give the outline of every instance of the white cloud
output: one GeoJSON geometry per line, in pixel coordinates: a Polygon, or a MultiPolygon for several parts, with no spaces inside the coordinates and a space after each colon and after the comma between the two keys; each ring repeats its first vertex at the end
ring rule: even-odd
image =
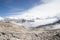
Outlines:
{"type": "MultiPolygon", "coordinates": [[[[33,16],[43,18],[57,16],[55,15],[60,13],[60,0],[43,0],[41,1],[45,2],[45,4],[39,5],[32,8],[24,12],[23,13],[22,11],[22,16],[28,15],[29,16],[33,16]]],[[[21,12],[17,12],[16,14],[20,14],[21,12]]],[[[20,15],[16,15],[18,16],[20,15]]],[[[13,14],[13,13],[12,12],[12,14],[13,14]]]]}
{"type": "MultiPolygon", "coordinates": [[[[58,15],[59,15],[58,17],[60,17],[60,5],[60,0],[41,0],[46,3],[43,4],[38,6],[36,6],[24,12],[22,12],[22,15],[18,15],[14,16],[18,18],[20,16],[20,18],[23,17],[21,18],[26,18],[26,19],[38,17],[42,19],[44,19],[50,17],[54,17],[58,15]]],[[[16,13],[19,14],[20,14],[20,12],[16,13]]],[[[12,15],[12,17],[13,17],[13,16],[12,15]]]]}
{"type": "Polygon", "coordinates": [[[55,0],[52,2],[48,3],[37,6],[25,12],[26,13],[22,15],[24,16],[25,15],[38,17],[42,18],[51,17],[57,16],[55,15],[60,13],[60,2],[59,4],[60,0],[55,0]]]}
{"type": "Polygon", "coordinates": [[[0,20],[3,20],[4,18],[0,16],[0,20]]]}
{"type": "MultiPolygon", "coordinates": [[[[38,25],[43,25],[55,22],[56,20],[57,22],[57,19],[53,17],[59,17],[60,19],[60,0],[43,0],[44,3],[42,5],[36,6],[22,13],[24,14],[20,15],[18,15],[14,17],[21,18],[30,19],[38,17],[41,19],[44,19],[44,20],[41,21],[41,20],[38,22],[36,21],[35,19],[36,22],[35,21],[32,25],[36,26],[35,25],[35,24],[38,25]],[[46,19],[45,21],[45,18],[48,18],[49,17],[54,19],[50,20],[52,19],[46,19]],[[40,24],[36,24],[38,23],[39,23],[40,24]]],[[[26,23],[26,25],[27,25],[27,24],[26,23]]],[[[30,27],[31,27],[31,26],[30,25],[30,27]]]]}

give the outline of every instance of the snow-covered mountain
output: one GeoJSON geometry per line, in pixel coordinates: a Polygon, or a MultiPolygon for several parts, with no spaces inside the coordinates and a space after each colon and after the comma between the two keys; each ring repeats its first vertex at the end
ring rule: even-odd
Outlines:
{"type": "Polygon", "coordinates": [[[41,19],[36,17],[36,18],[29,19],[21,18],[23,19],[19,18],[19,20],[17,17],[17,19],[14,17],[12,18],[8,17],[10,18],[5,18],[3,22],[13,23],[14,24],[19,26],[23,26],[27,29],[37,28],[35,27],[46,25],[56,23],[58,21],[60,20],[56,17],[52,18],[41,19]]]}
{"type": "Polygon", "coordinates": [[[60,0],[42,0],[44,3],[40,5],[34,7],[24,12],[22,13],[24,14],[13,16],[8,17],[8,18],[13,19],[22,19],[27,20],[22,24],[27,28],[40,26],[38,25],[44,25],[56,22],[56,21],[60,20],[60,0]],[[31,21],[32,20],[34,22],[29,22],[29,19],[31,21]]]}
{"type": "MultiPolygon", "coordinates": [[[[21,15],[19,15],[11,16],[7,17],[8,22],[13,23],[17,25],[22,25],[26,28],[28,29],[37,27],[43,25],[51,24],[57,22],[59,19],[60,21],[60,0],[42,0],[44,3],[40,5],[34,7],[24,12],[23,11],[21,15]]],[[[5,21],[6,23],[6,18],[5,21]]]]}
{"type": "Polygon", "coordinates": [[[42,19],[38,18],[34,19],[35,18],[31,19],[23,19],[25,18],[19,19],[15,19],[13,16],[12,20],[9,16],[9,18],[6,18],[0,22],[11,23],[12,23],[19,26],[23,26],[27,29],[30,29],[35,28],[39,26],[45,25],[52,24],[58,21],[58,18],[54,18],[42,19]]]}

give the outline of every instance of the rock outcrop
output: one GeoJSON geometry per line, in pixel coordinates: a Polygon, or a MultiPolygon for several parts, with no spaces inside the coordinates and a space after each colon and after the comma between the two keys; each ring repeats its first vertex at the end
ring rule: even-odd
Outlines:
{"type": "Polygon", "coordinates": [[[48,30],[41,30],[43,29],[39,30],[40,29],[36,30],[35,29],[33,30],[26,30],[22,25],[21,27],[10,23],[0,23],[0,40],[60,40],[60,29],[56,29],[48,30]]]}

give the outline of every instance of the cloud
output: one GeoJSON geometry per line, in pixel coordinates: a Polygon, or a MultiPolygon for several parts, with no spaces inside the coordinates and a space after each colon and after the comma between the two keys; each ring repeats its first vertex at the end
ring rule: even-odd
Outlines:
{"type": "Polygon", "coordinates": [[[52,0],[42,0],[44,4],[45,3],[48,3],[54,1],[52,0]]]}
{"type": "MultiPolygon", "coordinates": [[[[36,6],[30,9],[23,12],[18,12],[18,14],[22,13],[21,17],[25,18],[27,15],[29,19],[30,16],[32,18],[31,16],[35,17],[44,18],[50,17],[54,17],[60,13],[60,0],[42,0],[43,2],[43,4],[36,6]]],[[[21,15],[16,15],[19,16],[21,15]]]]}
{"type": "MultiPolygon", "coordinates": [[[[60,19],[55,18],[57,17],[60,18],[60,0],[42,0],[44,3],[40,5],[34,7],[30,9],[23,12],[22,13],[21,15],[13,15],[8,17],[12,18],[16,18],[14,19],[19,18],[23,18],[28,20],[29,19],[35,19],[37,17],[41,19],[42,20],[35,20],[35,22],[30,23],[26,22],[28,23],[24,23],[25,28],[30,29],[30,27],[37,27],[39,25],[44,25],[53,23],[59,20],[60,19]],[[47,18],[49,19],[46,19],[47,18]],[[51,19],[50,20],[50,18],[51,18],[51,19]]],[[[59,26],[58,28],[60,28],[59,26]]],[[[19,11],[19,13],[20,13],[20,12],[19,11]]],[[[56,28],[56,27],[55,26],[55,28],[56,28]]]]}
{"type": "Polygon", "coordinates": [[[3,20],[4,18],[0,16],[0,20],[3,20]]]}
{"type": "MultiPolygon", "coordinates": [[[[34,8],[27,10],[29,11],[24,12],[23,17],[25,15],[38,17],[42,18],[53,17],[60,13],[60,0],[53,0],[50,2],[49,3],[50,0],[48,2],[48,3],[43,4],[38,6],[35,6],[34,8]]],[[[48,0],[46,0],[46,1],[47,1],[48,0]]]]}

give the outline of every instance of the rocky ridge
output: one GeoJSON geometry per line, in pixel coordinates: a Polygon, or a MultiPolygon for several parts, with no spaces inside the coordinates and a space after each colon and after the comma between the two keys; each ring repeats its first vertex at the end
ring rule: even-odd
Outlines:
{"type": "Polygon", "coordinates": [[[46,30],[42,28],[40,28],[32,30],[26,30],[22,25],[21,27],[10,23],[0,23],[0,40],[60,40],[60,29],[56,29],[46,30]]]}

